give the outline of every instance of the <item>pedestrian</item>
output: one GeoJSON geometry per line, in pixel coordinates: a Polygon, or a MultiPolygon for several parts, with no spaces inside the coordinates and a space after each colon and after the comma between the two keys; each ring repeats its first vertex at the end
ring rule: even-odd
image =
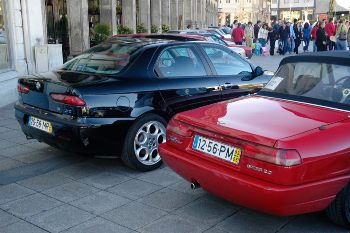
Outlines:
{"type": "Polygon", "coordinates": [[[327,37],[328,49],[330,50],[334,50],[336,45],[334,41],[332,40],[333,38],[336,34],[336,28],[334,24],[334,18],[330,18],[328,23],[326,24],[325,28],[325,32],[327,37]]]}
{"type": "Polygon", "coordinates": [[[295,45],[294,38],[295,40],[295,35],[293,27],[293,23],[292,25],[288,20],[287,25],[288,29],[289,27],[290,36],[288,40],[289,45],[288,46],[288,51],[290,55],[294,50],[295,45]]]}
{"type": "Polygon", "coordinates": [[[345,50],[347,49],[346,44],[348,28],[346,26],[343,20],[341,19],[337,28],[336,36],[337,40],[337,44],[336,46],[337,50],[345,50]]]}
{"type": "Polygon", "coordinates": [[[275,51],[275,44],[278,39],[278,31],[273,27],[274,28],[270,28],[269,31],[267,40],[270,42],[270,55],[273,56],[275,51]]]}
{"type": "Polygon", "coordinates": [[[282,51],[280,51],[280,54],[283,55],[289,50],[289,41],[288,41],[290,37],[290,30],[289,26],[286,25],[286,23],[283,23],[279,30],[279,36],[280,42],[278,42],[282,44],[282,51]]]}
{"type": "Polygon", "coordinates": [[[231,33],[236,27],[237,29],[238,21],[238,20],[234,20],[233,25],[232,23],[232,28],[231,33]]]}
{"type": "Polygon", "coordinates": [[[319,27],[316,34],[317,40],[316,38],[317,51],[327,51],[327,38],[325,30],[325,22],[322,22],[319,27]]]}
{"type": "Polygon", "coordinates": [[[232,38],[236,45],[242,45],[242,44],[244,37],[244,31],[241,26],[241,23],[238,23],[237,27],[232,31],[232,38]]]}
{"type": "Polygon", "coordinates": [[[316,52],[317,50],[316,41],[317,37],[316,34],[319,27],[320,22],[316,22],[316,23],[313,27],[311,31],[311,39],[313,42],[313,52],[316,52]]]}
{"type": "Polygon", "coordinates": [[[258,34],[261,26],[261,22],[259,19],[256,24],[254,26],[254,42],[257,38],[258,40],[258,34]]]}
{"type": "Polygon", "coordinates": [[[252,26],[252,22],[248,22],[248,24],[245,28],[244,31],[244,35],[246,42],[246,46],[252,47],[251,46],[253,42],[254,30],[252,26]]]}
{"type": "Polygon", "coordinates": [[[263,46],[261,47],[265,47],[267,42],[268,32],[266,23],[265,25],[264,23],[260,29],[259,30],[258,35],[259,43],[263,46]]]}
{"type": "Polygon", "coordinates": [[[260,44],[258,39],[256,39],[254,45],[254,54],[258,56],[260,56],[262,53],[262,48],[261,44],[260,44]]]}
{"type": "Polygon", "coordinates": [[[311,32],[310,26],[308,22],[307,21],[304,25],[304,27],[302,31],[303,33],[303,39],[304,43],[303,50],[304,52],[308,51],[309,45],[310,40],[311,32]]]}
{"type": "Polygon", "coordinates": [[[294,40],[294,46],[295,44],[293,52],[297,54],[298,54],[299,47],[301,43],[301,32],[299,28],[298,21],[298,19],[294,19],[293,29],[295,37],[294,40]]]}

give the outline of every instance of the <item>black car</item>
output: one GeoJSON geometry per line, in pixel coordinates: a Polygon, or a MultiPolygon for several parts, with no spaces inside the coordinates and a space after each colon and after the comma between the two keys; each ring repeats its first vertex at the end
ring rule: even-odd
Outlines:
{"type": "Polygon", "coordinates": [[[268,82],[271,76],[265,75],[260,67],[256,67],[224,46],[205,42],[185,42],[154,38],[124,38],[114,37],[107,42],[92,48],[68,62],[58,71],[20,78],[18,82],[19,99],[15,106],[15,114],[26,136],[67,151],[98,155],[119,155],[128,166],[142,170],[151,170],[162,164],[158,151],[158,144],[166,141],[165,128],[168,120],[176,113],[201,106],[255,92],[268,82]]]}

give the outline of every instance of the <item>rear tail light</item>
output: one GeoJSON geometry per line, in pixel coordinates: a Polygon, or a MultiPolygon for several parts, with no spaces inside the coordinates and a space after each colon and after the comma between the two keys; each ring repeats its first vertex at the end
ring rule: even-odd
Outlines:
{"type": "Polygon", "coordinates": [[[191,130],[189,125],[183,123],[173,118],[173,120],[172,118],[168,124],[167,128],[167,132],[168,131],[172,132],[178,135],[185,137],[190,137],[192,134],[191,130]]]}
{"type": "Polygon", "coordinates": [[[17,89],[18,93],[28,94],[29,92],[29,88],[19,83],[18,82],[17,89]]]}
{"type": "Polygon", "coordinates": [[[61,94],[56,94],[52,93],[50,95],[53,100],[57,102],[62,103],[73,106],[85,106],[86,104],[84,100],[78,97],[73,95],[61,94]]]}
{"type": "Polygon", "coordinates": [[[291,167],[289,166],[293,166],[301,164],[302,160],[299,154],[296,150],[284,149],[278,149],[261,146],[251,145],[245,145],[244,148],[244,155],[248,157],[263,161],[277,165],[291,167]]]}

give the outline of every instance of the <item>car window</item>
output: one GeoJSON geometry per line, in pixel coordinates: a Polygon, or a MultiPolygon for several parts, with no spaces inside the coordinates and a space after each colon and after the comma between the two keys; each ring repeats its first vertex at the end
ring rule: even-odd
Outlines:
{"type": "Polygon", "coordinates": [[[214,35],[209,36],[211,37],[214,42],[222,45],[227,45],[225,43],[216,36],[214,35]]]}
{"type": "Polygon", "coordinates": [[[306,101],[313,100],[310,102],[319,100],[326,101],[333,103],[350,105],[350,81],[350,67],[341,65],[322,63],[300,62],[296,63],[289,63],[281,66],[275,75],[262,91],[262,92],[273,93],[297,97],[304,99],[306,101]]]}
{"type": "Polygon", "coordinates": [[[252,69],[248,62],[247,62],[242,59],[238,55],[231,51],[228,51],[218,47],[204,46],[203,46],[205,52],[208,56],[214,67],[218,75],[236,75],[245,72],[252,72],[252,69]]]}
{"type": "Polygon", "coordinates": [[[193,47],[189,46],[183,46],[181,47],[171,47],[164,50],[159,57],[156,65],[155,70],[158,76],[162,78],[178,77],[201,76],[206,76],[207,74],[204,65],[200,59],[198,54],[193,47]]]}

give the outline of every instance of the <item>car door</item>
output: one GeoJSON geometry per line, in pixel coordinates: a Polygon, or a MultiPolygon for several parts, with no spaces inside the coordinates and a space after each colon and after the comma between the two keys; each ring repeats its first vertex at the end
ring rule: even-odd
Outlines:
{"type": "Polygon", "coordinates": [[[166,47],[160,52],[154,68],[158,81],[159,89],[164,101],[163,111],[167,112],[171,115],[183,111],[206,105],[212,103],[217,102],[221,100],[221,95],[220,86],[217,79],[211,75],[211,71],[208,65],[196,46],[191,44],[166,47]]]}
{"type": "Polygon", "coordinates": [[[201,46],[215,74],[214,75],[219,82],[222,92],[222,98],[225,99],[235,98],[244,95],[255,92],[261,89],[266,83],[269,79],[258,77],[254,78],[254,74],[253,67],[246,60],[235,53],[229,49],[219,45],[203,44],[201,46]]]}

